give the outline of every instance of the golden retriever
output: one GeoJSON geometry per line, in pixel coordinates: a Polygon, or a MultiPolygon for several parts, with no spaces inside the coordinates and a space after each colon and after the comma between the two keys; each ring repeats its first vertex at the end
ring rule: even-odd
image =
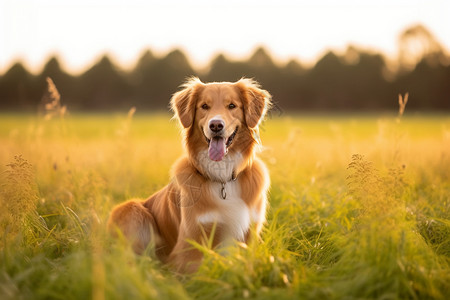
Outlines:
{"type": "Polygon", "coordinates": [[[264,163],[254,155],[259,144],[259,125],[271,103],[271,95],[252,80],[244,78],[236,82],[203,83],[197,78],[192,78],[185,83],[182,90],[174,94],[171,100],[171,106],[182,127],[186,154],[175,163],[172,170],[172,179],[170,183],[144,201],[131,200],[114,207],[108,222],[108,228],[113,234],[120,230],[131,243],[135,252],[142,253],[150,243],[155,247],[156,254],[160,260],[171,265],[179,272],[194,272],[201,262],[202,254],[189,243],[189,239],[201,243],[212,237],[213,247],[233,239],[242,242],[248,242],[252,226],[258,235],[265,220],[269,182],[269,175],[264,163]]]}

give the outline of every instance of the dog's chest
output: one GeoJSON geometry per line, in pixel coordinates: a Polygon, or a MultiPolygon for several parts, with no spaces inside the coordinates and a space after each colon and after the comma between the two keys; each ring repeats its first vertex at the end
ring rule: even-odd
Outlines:
{"type": "Polygon", "coordinates": [[[236,168],[242,161],[242,155],[239,153],[229,154],[225,156],[222,160],[218,162],[210,160],[208,155],[208,151],[201,151],[198,155],[197,159],[202,173],[206,175],[213,180],[221,182],[225,182],[229,181],[232,177],[233,173],[236,168]]]}
{"type": "Polygon", "coordinates": [[[209,183],[210,196],[214,209],[203,213],[196,218],[198,222],[204,224],[218,223],[226,232],[227,236],[243,242],[252,222],[253,223],[261,223],[265,218],[265,204],[258,209],[254,207],[248,207],[241,195],[241,187],[239,177],[235,180],[231,180],[233,176],[233,172],[243,159],[240,153],[225,156],[223,160],[219,162],[210,161],[207,152],[200,152],[198,158],[202,171],[215,181],[209,183]],[[224,186],[221,182],[225,182],[224,186]]]}
{"type": "Polygon", "coordinates": [[[249,208],[245,202],[241,197],[241,192],[239,180],[227,182],[225,185],[226,198],[223,200],[222,193],[222,184],[217,182],[212,182],[210,185],[210,191],[211,199],[215,205],[215,209],[199,215],[197,221],[200,223],[205,224],[218,223],[228,236],[240,241],[244,241],[251,224],[257,222],[261,219],[260,215],[262,212],[258,211],[254,208],[249,208]]]}

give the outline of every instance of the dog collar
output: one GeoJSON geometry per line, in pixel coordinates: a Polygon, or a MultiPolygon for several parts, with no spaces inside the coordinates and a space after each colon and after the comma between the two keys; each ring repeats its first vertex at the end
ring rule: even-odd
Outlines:
{"type": "MultiPolygon", "coordinates": [[[[220,196],[221,196],[223,200],[225,200],[227,196],[225,187],[227,182],[221,182],[222,186],[220,196]]],[[[232,178],[228,182],[232,181],[236,181],[237,177],[235,173],[235,171],[233,171],[232,174],[232,178]]]]}
{"type": "Polygon", "coordinates": [[[227,196],[226,189],[226,183],[233,181],[236,181],[237,177],[236,173],[233,169],[232,175],[230,180],[226,181],[225,182],[212,179],[208,177],[203,174],[197,169],[197,172],[202,176],[205,178],[209,179],[211,181],[221,183],[221,186],[220,195],[223,200],[225,200],[227,196]]]}

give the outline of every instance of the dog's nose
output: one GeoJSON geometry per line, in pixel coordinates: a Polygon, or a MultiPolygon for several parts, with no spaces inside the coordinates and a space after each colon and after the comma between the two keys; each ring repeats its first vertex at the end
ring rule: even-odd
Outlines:
{"type": "Polygon", "coordinates": [[[217,119],[213,119],[209,121],[209,127],[212,132],[217,133],[224,129],[225,124],[223,120],[217,119]]]}

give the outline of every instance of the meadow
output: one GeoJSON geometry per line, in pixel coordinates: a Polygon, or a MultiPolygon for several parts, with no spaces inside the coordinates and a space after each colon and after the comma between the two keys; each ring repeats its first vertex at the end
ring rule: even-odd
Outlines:
{"type": "Polygon", "coordinates": [[[70,114],[48,120],[31,114],[0,114],[0,299],[349,299],[447,299],[450,294],[450,118],[448,114],[406,114],[400,118],[392,114],[292,115],[272,113],[261,126],[261,138],[264,148],[259,155],[267,164],[271,174],[270,207],[261,240],[254,239],[249,245],[237,244],[231,246],[224,255],[205,246],[199,246],[205,257],[200,270],[189,277],[174,274],[150,255],[137,256],[120,240],[111,240],[106,233],[105,224],[111,209],[115,204],[130,198],[145,198],[168,183],[171,164],[183,151],[177,124],[168,114],[130,113],[70,114]]]}

